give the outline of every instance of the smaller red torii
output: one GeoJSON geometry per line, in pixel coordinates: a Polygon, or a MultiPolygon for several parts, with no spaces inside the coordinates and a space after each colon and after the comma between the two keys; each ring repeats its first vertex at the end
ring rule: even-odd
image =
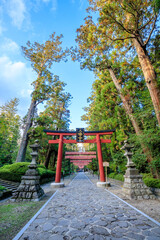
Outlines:
{"type": "Polygon", "coordinates": [[[65,157],[66,159],[70,159],[70,163],[71,161],[74,165],[79,167],[80,168],[84,168],[84,166],[88,165],[91,161],[92,163],[92,159],[95,158],[96,158],[96,151],[92,151],[90,152],[65,152],[65,157]]]}
{"type": "Polygon", "coordinates": [[[81,164],[85,163],[89,163],[93,161],[91,160],[84,160],[86,161],[80,160],[72,160],[69,162],[78,163],[83,163],[81,164]]]}

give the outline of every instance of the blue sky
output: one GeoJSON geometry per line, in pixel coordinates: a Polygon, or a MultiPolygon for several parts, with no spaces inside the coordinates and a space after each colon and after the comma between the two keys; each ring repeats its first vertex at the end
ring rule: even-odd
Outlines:
{"type": "MultiPolygon", "coordinates": [[[[24,56],[22,55],[21,46],[25,46],[28,40],[32,42],[37,41],[41,43],[45,42],[54,31],[58,35],[63,34],[63,46],[65,47],[75,46],[76,29],[83,23],[86,16],[87,0],[0,0],[0,106],[16,96],[20,100],[18,108],[18,112],[22,117],[26,114],[30,104],[30,94],[32,90],[31,83],[36,77],[35,73],[33,72],[29,61],[25,60],[24,56]]],[[[82,115],[84,114],[83,107],[87,106],[87,99],[90,95],[92,84],[94,80],[93,73],[86,70],[80,70],[80,66],[78,62],[73,63],[70,59],[67,63],[62,62],[54,65],[53,66],[52,72],[60,77],[60,80],[65,82],[67,85],[64,90],[71,93],[73,98],[70,106],[71,118],[71,122],[70,129],[74,129],[77,127],[86,127],[86,124],[80,120],[82,115]]]]}

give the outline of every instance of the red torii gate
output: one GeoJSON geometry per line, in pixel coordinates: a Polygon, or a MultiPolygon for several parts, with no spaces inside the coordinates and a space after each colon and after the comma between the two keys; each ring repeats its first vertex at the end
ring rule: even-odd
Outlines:
{"type": "MultiPolygon", "coordinates": [[[[58,131],[46,130],[42,130],[48,134],[46,135],[59,136],[60,136],[59,139],[53,140],[49,140],[49,144],[54,144],[58,143],[59,145],[58,152],[57,163],[56,174],[55,183],[60,183],[61,177],[62,156],[63,150],[63,143],[79,143],[75,140],[71,139],[72,140],[64,139],[64,136],[76,136],[76,131],[58,131]]],[[[94,131],[85,131],[84,134],[86,136],[97,136],[95,137],[97,138],[93,139],[84,140],[83,143],[96,143],[97,145],[98,159],[100,176],[100,180],[101,182],[105,182],[105,177],[103,165],[103,160],[102,156],[101,143],[111,143],[111,140],[109,139],[101,139],[100,136],[105,135],[112,135],[115,131],[114,129],[112,130],[94,131]]]]}

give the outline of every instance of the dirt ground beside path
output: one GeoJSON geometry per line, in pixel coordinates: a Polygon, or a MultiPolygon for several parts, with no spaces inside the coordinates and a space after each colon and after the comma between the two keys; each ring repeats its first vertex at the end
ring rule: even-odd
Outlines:
{"type": "MultiPolygon", "coordinates": [[[[111,187],[109,187],[106,189],[119,197],[125,201],[139,210],[146,214],[150,217],[154,219],[159,222],[160,222],[160,200],[130,200],[125,197],[122,193],[122,188],[123,182],[118,181],[113,179],[109,179],[110,184],[111,182],[111,187]]],[[[87,173],[87,175],[94,184],[98,181],[97,176],[88,175],[87,173]]]]}

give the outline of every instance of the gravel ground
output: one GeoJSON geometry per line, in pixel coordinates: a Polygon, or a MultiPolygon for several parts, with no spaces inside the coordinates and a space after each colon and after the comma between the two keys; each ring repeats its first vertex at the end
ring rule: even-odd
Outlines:
{"type": "MultiPolygon", "coordinates": [[[[110,184],[111,182],[111,187],[108,187],[107,190],[113,193],[119,197],[124,200],[128,203],[135,207],[152,218],[159,222],[160,222],[160,200],[130,200],[125,197],[122,193],[122,190],[123,182],[112,179],[109,179],[110,184]]],[[[96,184],[98,180],[97,176],[95,174],[94,176],[89,174],[87,174],[87,175],[94,184],[96,184]]]]}

